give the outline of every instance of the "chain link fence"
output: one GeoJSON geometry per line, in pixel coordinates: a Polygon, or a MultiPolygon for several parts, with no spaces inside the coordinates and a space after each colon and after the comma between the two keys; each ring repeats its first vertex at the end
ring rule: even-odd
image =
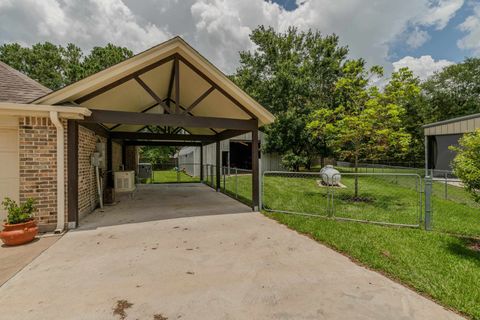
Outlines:
{"type": "Polygon", "coordinates": [[[200,164],[196,163],[185,163],[179,166],[173,163],[167,163],[165,164],[158,164],[152,165],[151,175],[147,178],[145,177],[140,180],[140,183],[152,184],[171,183],[191,183],[200,182],[200,164]]]}
{"type": "Polygon", "coordinates": [[[329,217],[339,220],[346,220],[398,226],[419,227],[422,221],[422,180],[420,175],[412,173],[355,173],[345,172],[331,176],[314,172],[290,172],[268,171],[263,173],[262,186],[262,193],[263,209],[267,211],[325,217],[329,217]]]}
{"type": "Polygon", "coordinates": [[[221,191],[226,194],[248,205],[252,205],[252,170],[236,168],[228,167],[222,167],[221,174],[221,191]]]}

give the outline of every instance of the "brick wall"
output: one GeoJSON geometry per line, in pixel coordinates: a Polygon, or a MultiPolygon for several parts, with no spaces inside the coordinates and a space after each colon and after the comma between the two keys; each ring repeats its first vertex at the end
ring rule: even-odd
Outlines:
{"type": "MultiPolygon", "coordinates": [[[[79,126],[78,139],[78,198],[79,219],[83,217],[94,210],[98,206],[99,202],[95,172],[95,168],[91,164],[91,156],[96,151],[96,142],[102,142],[106,143],[106,139],[98,136],[92,131],[82,126],[79,126]]],[[[106,179],[103,179],[104,187],[106,183],[106,179]]]]}
{"type": "MultiPolygon", "coordinates": [[[[36,205],[38,209],[35,215],[40,227],[41,231],[50,231],[55,229],[57,220],[57,202],[56,200],[57,184],[56,138],[57,132],[55,127],[51,122],[49,118],[43,117],[19,117],[19,157],[20,185],[19,196],[21,203],[30,197],[36,199],[36,205]]],[[[64,120],[65,138],[66,142],[67,123],[64,120]]]]}

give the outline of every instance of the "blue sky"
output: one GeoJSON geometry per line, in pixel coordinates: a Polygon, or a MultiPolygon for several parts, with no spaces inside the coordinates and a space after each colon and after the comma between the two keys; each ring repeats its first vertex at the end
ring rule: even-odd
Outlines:
{"type": "Polygon", "coordinates": [[[426,41],[423,45],[417,48],[410,48],[403,40],[396,41],[390,49],[390,58],[393,62],[405,56],[416,56],[431,55],[435,60],[444,59],[451,61],[458,62],[462,61],[465,57],[474,55],[468,50],[461,50],[457,45],[457,41],[465,34],[459,29],[459,25],[469,16],[473,13],[473,7],[469,5],[463,5],[461,9],[457,11],[454,17],[452,18],[444,29],[438,30],[434,27],[427,27],[423,29],[430,34],[430,39],[426,41]]]}

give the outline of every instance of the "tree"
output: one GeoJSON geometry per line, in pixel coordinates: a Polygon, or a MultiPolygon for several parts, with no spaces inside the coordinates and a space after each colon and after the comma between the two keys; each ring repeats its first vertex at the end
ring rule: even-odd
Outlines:
{"type": "Polygon", "coordinates": [[[291,169],[298,170],[299,166],[304,165],[309,168],[313,159],[326,150],[318,139],[314,139],[308,134],[306,127],[312,112],[321,107],[334,108],[334,95],[335,83],[341,71],[342,65],[348,52],[348,48],[339,46],[339,38],[335,35],[324,36],[319,32],[309,31],[301,32],[291,26],[285,33],[276,33],[273,28],[267,28],[260,26],[251,33],[250,37],[256,46],[255,51],[240,52],[240,65],[233,79],[238,85],[260,103],[272,112],[276,117],[276,122],[266,129],[266,143],[262,148],[268,152],[277,152],[281,154],[284,163],[291,169]]]}
{"type": "Polygon", "coordinates": [[[458,152],[452,163],[453,171],[462,181],[466,189],[471,195],[475,202],[480,203],[480,129],[478,129],[474,132],[465,134],[459,141],[459,147],[450,147],[452,150],[458,152]]]}
{"type": "MultiPolygon", "coordinates": [[[[410,135],[406,133],[401,120],[404,109],[398,105],[390,102],[387,95],[381,92],[374,86],[369,86],[370,80],[373,76],[380,76],[382,71],[380,67],[374,66],[367,72],[363,59],[346,61],[343,70],[343,76],[336,82],[336,96],[340,105],[334,110],[320,109],[313,114],[308,127],[314,137],[325,139],[340,157],[354,161],[355,172],[358,172],[358,163],[361,158],[376,159],[381,159],[385,156],[407,152],[410,141],[410,135]]],[[[358,198],[358,177],[355,176],[355,198],[358,198]]]]}
{"type": "Polygon", "coordinates": [[[154,166],[156,166],[167,163],[174,154],[176,148],[167,146],[144,146],[140,148],[140,156],[142,160],[152,164],[154,166]]]}
{"type": "Polygon", "coordinates": [[[424,101],[421,94],[421,82],[419,78],[414,75],[412,71],[407,68],[402,68],[397,71],[392,73],[390,80],[386,85],[383,91],[385,101],[382,103],[389,103],[397,105],[404,109],[401,115],[401,121],[406,132],[412,136],[411,144],[407,153],[404,154],[405,158],[400,155],[393,155],[393,159],[399,161],[412,160],[422,162],[424,158],[424,136],[422,126],[425,123],[423,111],[424,101]]]}
{"type": "Polygon", "coordinates": [[[424,112],[426,122],[434,122],[480,112],[480,97],[478,93],[480,92],[480,58],[467,58],[464,62],[446,67],[442,71],[437,73],[424,82],[422,86],[424,96],[426,104],[424,112]]]}
{"type": "Polygon", "coordinates": [[[70,43],[65,47],[59,45],[55,45],[49,42],[35,44],[31,47],[24,47],[16,43],[0,45],[0,60],[49,88],[55,90],[86,77],[92,74],[124,60],[132,56],[132,52],[126,48],[119,47],[109,44],[104,47],[94,47],[86,57],[78,46],[70,43]]]}

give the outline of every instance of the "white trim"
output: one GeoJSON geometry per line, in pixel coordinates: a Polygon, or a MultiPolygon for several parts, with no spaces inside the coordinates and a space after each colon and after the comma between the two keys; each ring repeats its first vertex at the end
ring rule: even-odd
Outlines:
{"type": "Polygon", "coordinates": [[[59,118],[72,119],[84,119],[85,116],[90,116],[91,112],[89,109],[82,107],[59,106],[43,105],[21,104],[5,102],[0,102],[0,115],[17,116],[34,116],[49,117],[51,112],[57,112],[59,118]]]}
{"type": "Polygon", "coordinates": [[[59,118],[59,115],[57,111],[50,111],[50,118],[52,122],[55,126],[57,131],[56,134],[57,150],[56,154],[57,166],[56,165],[57,171],[57,227],[54,233],[60,233],[64,231],[65,225],[65,166],[64,162],[65,158],[64,151],[64,128],[62,123],[59,118]]]}

